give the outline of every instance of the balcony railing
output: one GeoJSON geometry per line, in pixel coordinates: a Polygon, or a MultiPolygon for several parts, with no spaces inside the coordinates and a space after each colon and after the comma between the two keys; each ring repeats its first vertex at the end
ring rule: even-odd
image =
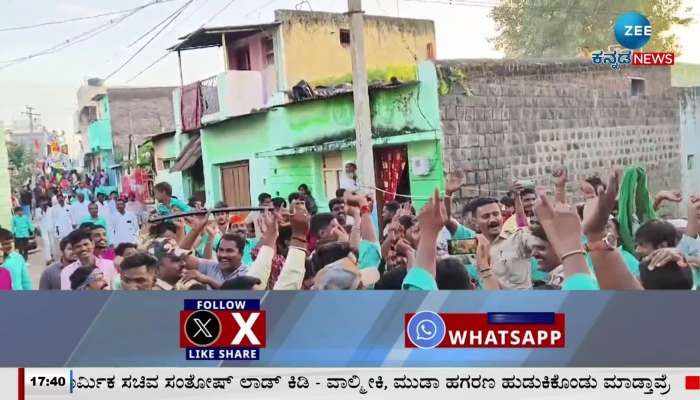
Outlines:
{"type": "Polygon", "coordinates": [[[181,108],[182,130],[187,133],[201,128],[202,123],[208,123],[246,114],[265,106],[263,79],[260,71],[238,71],[230,70],[210,78],[184,86],[181,92],[181,108]]]}
{"type": "Polygon", "coordinates": [[[203,115],[208,115],[220,112],[219,98],[218,91],[218,76],[214,76],[207,79],[201,81],[201,91],[203,111],[203,115]]]}

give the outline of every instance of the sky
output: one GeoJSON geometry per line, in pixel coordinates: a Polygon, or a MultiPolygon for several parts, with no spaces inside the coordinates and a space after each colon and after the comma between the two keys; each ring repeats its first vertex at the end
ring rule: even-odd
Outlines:
{"type": "MultiPolygon", "coordinates": [[[[43,124],[50,130],[73,131],[73,114],[77,108],[76,91],[90,77],[107,77],[136,52],[148,39],[130,45],[155,25],[190,0],[172,0],[146,8],[95,36],[58,52],[39,57],[2,69],[3,61],[16,59],[61,44],[67,39],[107,24],[113,16],[19,31],[1,31],[6,28],[130,9],[148,3],[153,0],[0,0],[0,122],[20,119],[25,106],[33,106],[40,113],[43,124]]],[[[179,17],[128,64],[106,82],[110,86],[122,85],[166,53],[165,48],[177,43],[177,38],[193,31],[203,25],[210,26],[248,24],[273,21],[274,10],[300,8],[306,10],[340,12],[347,10],[347,0],[193,0],[179,17]]],[[[495,34],[495,26],[488,14],[491,8],[483,5],[496,0],[475,2],[470,6],[428,3],[414,0],[363,0],[363,7],[368,14],[430,19],[435,21],[438,58],[502,58],[489,41],[495,34]]],[[[212,76],[224,70],[220,48],[183,52],[183,76],[186,83],[212,76]]],[[[135,86],[179,86],[177,55],[171,54],[128,84],[135,86]]],[[[680,37],[684,54],[675,61],[700,63],[700,25],[696,22],[693,26],[674,30],[680,37]]],[[[700,21],[700,0],[683,0],[694,7],[694,17],[700,21]]]]}

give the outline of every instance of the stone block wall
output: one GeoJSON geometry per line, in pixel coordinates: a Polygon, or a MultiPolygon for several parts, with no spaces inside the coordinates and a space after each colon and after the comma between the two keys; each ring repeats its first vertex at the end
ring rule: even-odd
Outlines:
{"type": "Polygon", "coordinates": [[[166,132],[174,131],[174,125],[172,95],[173,87],[146,87],[144,88],[110,88],[107,92],[109,100],[113,146],[115,152],[120,153],[125,160],[128,156],[129,137],[132,136],[132,152],[135,151],[136,146],[142,143],[151,135],[166,132]]]}
{"type": "Polygon", "coordinates": [[[534,179],[538,185],[552,187],[551,167],[562,162],[569,168],[569,191],[575,200],[579,199],[577,182],[594,175],[606,177],[614,166],[642,165],[647,169],[652,190],[681,188],[681,173],[678,95],[672,86],[669,67],[624,67],[619,71],[581,61],[545,62],[502,60],[438,61],[439,77],[450,92],[439,97],[444,140],[443,153],[446,172],[460,170],[466,173],[466,183],[457,202],[463,204],[477,196],[504,196],[512,179],[534,179]],[[644,81],[644,94],[632,95],[632,79],[644,81]]]}

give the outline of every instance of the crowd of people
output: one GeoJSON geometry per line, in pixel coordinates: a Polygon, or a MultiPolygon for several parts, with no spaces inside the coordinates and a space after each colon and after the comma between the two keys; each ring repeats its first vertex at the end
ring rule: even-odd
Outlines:
{"type": "Polygon", "coordinates": [[[568,172],[562,165],[553,168],[554,193],[529,181],[515,181],[504,198],[476,197],[454,213],[454,195],[465,185],[462,173],[448,175],[443,194],[437,187],[419,211],[405,198],[388,202],[378,211],[373,197],[354,189],[340,189],[328,205],[329,212],[321,212],[307,185],[283,199],[263,192],[257,198],[261,211],[248,213],[219,211],[228,206],[220,201],[209,211],[203,209],[201,201],[186,202],[173,196],[171,185],[162,181],[153,188],[157,204],[150,216],[168,217],[151,223],[142,205],[113,193],[107,197],[77,190],[68,202],[62,192],[40,198],[34,214],[17,205],[11,229],[0,229],[0,289],[24,290],[33,288],[26,263],[28,239],[34,234],[39,235],[47,267],[42,273],[39,290],[367,290],[371,289],[438,290],[585,290],[694,289],[700,280],[700,195],[688,199],[688,214],[683,223],[658,218],[655,211],[664,202],[681,203],[680,193],[669,191],[649,195],[644,169],[633,167],[615,171],[605,182],[594,176],[582,182],[568,182],[568,172]],[[585,201],[575,205],[567,195],[574,184],[585,201]],[[455,252],[456,242],[472,242],[476,251],[455,252]]]}

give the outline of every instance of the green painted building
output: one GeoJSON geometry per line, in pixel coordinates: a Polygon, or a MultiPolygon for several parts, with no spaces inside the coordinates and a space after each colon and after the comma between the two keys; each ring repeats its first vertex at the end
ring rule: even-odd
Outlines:
{"type": "Polygon", "coordinates": [[[91,170],[95,168],[108,170],[113,163],[113,149],[112,128],[109,103],[108,97],[104,95],[99,95],[94,98],[98,101],[98,119],[92,122],[88,127],[88,150],[86,156],[86,169],[91,170]]]}
{"type": "MultiPolygon", "coordinates": [[[[211,206],[221,199],[234,206],[256,205],[258,193],[265,192],[285,198],[303,182],[309,186],[321,210],[327,209],[328,200],[333,197],[346,163],[356,161],[353,102],[351,93],[342,93],[326,97],[285,104],[203,125],[200,131],[202,165],[207,203],[211,206]]],[[[443,182],[440,118],[438,100],[438,81],[434,65],[428,61],[418,64],[416,81],[370,88],[371,116],[376,165],[375,169],[382,171],[381,158],[388,152],[400,152],[406,161],[405,173],[400,186],[403,193],[411,193],[416,207],[420,207],[436,186],[442,188],[443,182]]],[[[384,188],[383,183],[377,178],[377,187],[384,188]]]]}

